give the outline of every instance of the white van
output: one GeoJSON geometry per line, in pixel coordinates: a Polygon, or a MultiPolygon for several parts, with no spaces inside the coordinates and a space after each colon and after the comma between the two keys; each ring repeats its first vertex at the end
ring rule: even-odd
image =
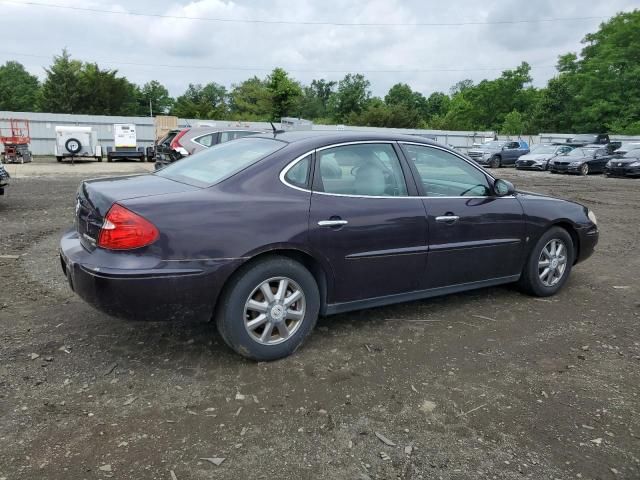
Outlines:
{"type": "Polygon", "coordinates": [[[102,149],[97,140],[97,132],[90,127],[74,126],[55,126],[56,137],[56,141],[54,150],[57,161],[61,163],[64,158],[93,158],[100,162],[102,161],[102,149]]]}

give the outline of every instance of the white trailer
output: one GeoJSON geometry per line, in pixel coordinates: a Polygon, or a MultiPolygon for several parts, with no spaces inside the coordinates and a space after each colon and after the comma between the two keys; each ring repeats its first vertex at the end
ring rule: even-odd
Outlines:
{"type": "Polygon", "coordinates": [[[114,159],[121,158],[137,159],[141,161],[145,161],[145,151],[144,147],[137,147],[136,124],[113,124],[114,140],[114,148],[107,147],[107,161],[111,163],[114,159]]]}
{"type": "Polygon", "coordinates": [[[64,158],[93,158],[100,162],[102,161],[102,148],[98,143],[97,136],[97,132],[90,127],[74,126],[55,126],[56,140],[54,151],[57,161],[61,163],[64,158]]]}

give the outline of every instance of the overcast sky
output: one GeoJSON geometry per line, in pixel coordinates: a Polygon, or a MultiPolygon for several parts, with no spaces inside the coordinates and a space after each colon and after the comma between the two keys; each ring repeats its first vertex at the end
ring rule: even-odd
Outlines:
{"type": "Polygon", "coordinates": [[[114,14],[23,4],[20,0],[0,1],[0,31],[0,63],[16,59],[41,78],[52,56],[67,47],[73,57],[117,69],[132,81],[141,84],[154,78],[166,85],[172,95],[180,95],[189,83],[217,82],[229,86],[254,75],[263,77],[276,66],[282,66],[301,82],[308,83],[315,78],[340,79],[348,72],[363,72],[371,82],[373,94],[384,96],[389,87],[398,82],[405,82],[426,95],[438,90],[447,92],[454,83],[465,78],[479,80],[499,76],[501,69],[515,67],[523,60],[531,64],[535,85],[542,85],[552,76],[558,55],[581,49],[580,40],[609,16],[638,7],[638,0],[500,0],[477,2],[470,0],[348,0],[206,0],[192,1],[144,0],[127,2],[99,0],[33,0],[37,3],[159,15],[295,22],[290,24],[223,22],[114,14]],[[423,25],[365,26],[312,25],[317,22],[338,23],[482,23],[471,25],[428,26],[423,25]],[[487,24],[493,22],[543,19],[568,17],[574,20],[533,23],[487,24]]]}

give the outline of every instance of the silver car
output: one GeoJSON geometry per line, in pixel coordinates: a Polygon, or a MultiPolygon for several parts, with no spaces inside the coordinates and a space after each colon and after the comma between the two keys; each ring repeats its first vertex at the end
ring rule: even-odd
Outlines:
{"type": "Polygon", "coordinates": [[[547,170],[550,161],[559,155],[563,155],[574,149],[570,146],[566,145],[544,144],[539,144],[532,147],[529,153],[520,157],[516,162],[515,165],[517,169],[547,170]]]}
{"type": "Polygon", "coordinates": [[[172,138],[156,146],[156,157],[155,168],[156,170],[187,156],[200,152],[220,143],[223,143],[250,135],[263,132],[238,126],[225,128],[217,127],[189,127],[176,132],[172,138]]]}

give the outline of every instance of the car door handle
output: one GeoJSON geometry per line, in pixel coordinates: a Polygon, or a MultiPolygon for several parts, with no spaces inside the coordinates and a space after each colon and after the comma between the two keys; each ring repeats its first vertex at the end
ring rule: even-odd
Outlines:
{"type": "Polygon", "coordinates": [[[452,224],[458,221],[460,217],[458,216],[450,215],[447,215],[443,216],[438,216],[435,218],[436,222],[450,224],[452,224]]]}
{"type": "Polygon", "coordinates": [[[318,221],[318,226],[323,227],[331,227],[347,225],[349,221],[340,219],[336,219],[334,220],[326,220],[318,221]]]}

